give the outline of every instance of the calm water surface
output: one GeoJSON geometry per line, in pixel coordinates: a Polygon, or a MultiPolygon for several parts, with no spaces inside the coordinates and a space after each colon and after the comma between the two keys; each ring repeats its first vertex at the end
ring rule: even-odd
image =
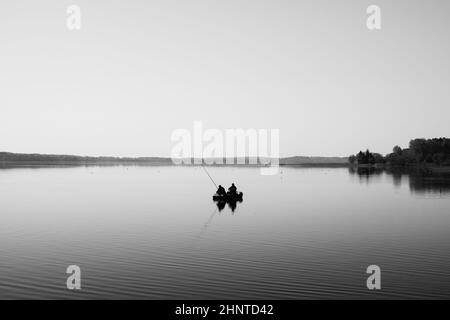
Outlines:
{"type": "Polygon", "coordinates": [[[419,176],[383,173],[369,174],[353,172],[346,168],[283,168],[278,176],[262,176],[257,168],[214,167],[208,169],[216,181],[227,186],[233,182],[244,192],[244,201],[238,204],[233,212],[228,205],[220,212],[211,198],[215,188],[200,167],[116,167],[30,168],[0,168],[0,298],[77,298],[202,299],[349,298],[450,298],[450,179],[445,177],[425,178],[419,176]],[[382,268],[382,291],[374,292],[366,289],[366,268],[373,263],[382,268]],[[82,268],[82,290],[75,292],[66,289],[66,267],[73,263],[82,268]]]}

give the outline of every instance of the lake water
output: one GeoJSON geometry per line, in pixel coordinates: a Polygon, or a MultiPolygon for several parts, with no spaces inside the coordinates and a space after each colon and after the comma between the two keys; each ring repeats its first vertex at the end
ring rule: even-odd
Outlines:
{"type": "Polygon", "coordinates": [[[348,168],[301,168],[283,167],[279,176],[262,176],[257,168],[211,167],[207,169],[217,182],[227,186],[234,182],[244,194],[244,202],[236,204],[234,212],[227,206],[220,211],[211,198],[214,186],[201,167],[172,167],[117,166],[109,167],[29,168],[0,168],[0,298],[63,298],[84,299],[88,298],[189,299],[406,298],[450,298],[450,179],[443,177],[431,178],[405,174],[351,172],[348,168]],[[66,290],[66,267],[73,264],[80,266],[82,274],[82,291],[66,290]],[[381,267],[381,291],[369,291],[366,286],[366,267],[374,264],[381,267]]]}

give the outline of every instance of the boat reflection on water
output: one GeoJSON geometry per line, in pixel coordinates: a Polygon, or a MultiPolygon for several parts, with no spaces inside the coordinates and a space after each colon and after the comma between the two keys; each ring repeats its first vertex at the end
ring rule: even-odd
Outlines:
{"type": "Polygon", "coordinates": [[[229,192],[221,194],[217,193],[213,195],[212,199],[216,204],[219,211],[220,212],[224,209],[227,204],[233,213],[235,211],[238,201],[240,204],[243,200],[243,193],[241,192],[237,192],[237,191],[233,184],[232,187],[234,187],[234,191],[229,192]]]}
{"type": "Polygon", "coordinates": [[[227,204],[228,204],[228,207],[232,210],[230,211],[234,212],[237,206],[237,203],[242,203],[243,201],[241,197],[240,199],[236,199],[218,200],[213,200],[216,204],[219,211],[220,212],[224,209],[227,204]]]}

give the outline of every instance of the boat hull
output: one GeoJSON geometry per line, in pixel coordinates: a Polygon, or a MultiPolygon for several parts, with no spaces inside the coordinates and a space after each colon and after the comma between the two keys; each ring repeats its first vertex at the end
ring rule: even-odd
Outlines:
{"type": "Polygon", "coordinates": [[[243,197],[243,193],[241,192],[235,195],[213,195],[213,200],[216,201],[225,201],[223,202],[232,201],[242,201],[243,197]]]}

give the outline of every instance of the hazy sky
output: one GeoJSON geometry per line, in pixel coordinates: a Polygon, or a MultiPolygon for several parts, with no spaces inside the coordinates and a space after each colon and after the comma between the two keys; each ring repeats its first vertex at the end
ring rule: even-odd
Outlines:
{"type": "Polygon", "coordinates": [[[383,153],[389,152],[395,144],[406,145],[411,138],[450,136],[450,1],[313,0],[309,1],[263,0],[116,1],[6,0],[0,2],[0,151],[132,156],[156,155],[169,156],[172,148],[171,133],[178,128],[192,129],[194,120],[202,120],[206,128],[280,128],[280,155],[347,155],[366,148],[383,153]],[[380,5],[382,12],[382,30],[370,32],[366,27],[366,8],[371,4],[380,5]],[[66,27],[67,7],[72,4],[80,5],[82,14],[82,29],[70,32],[66,27]]]}

